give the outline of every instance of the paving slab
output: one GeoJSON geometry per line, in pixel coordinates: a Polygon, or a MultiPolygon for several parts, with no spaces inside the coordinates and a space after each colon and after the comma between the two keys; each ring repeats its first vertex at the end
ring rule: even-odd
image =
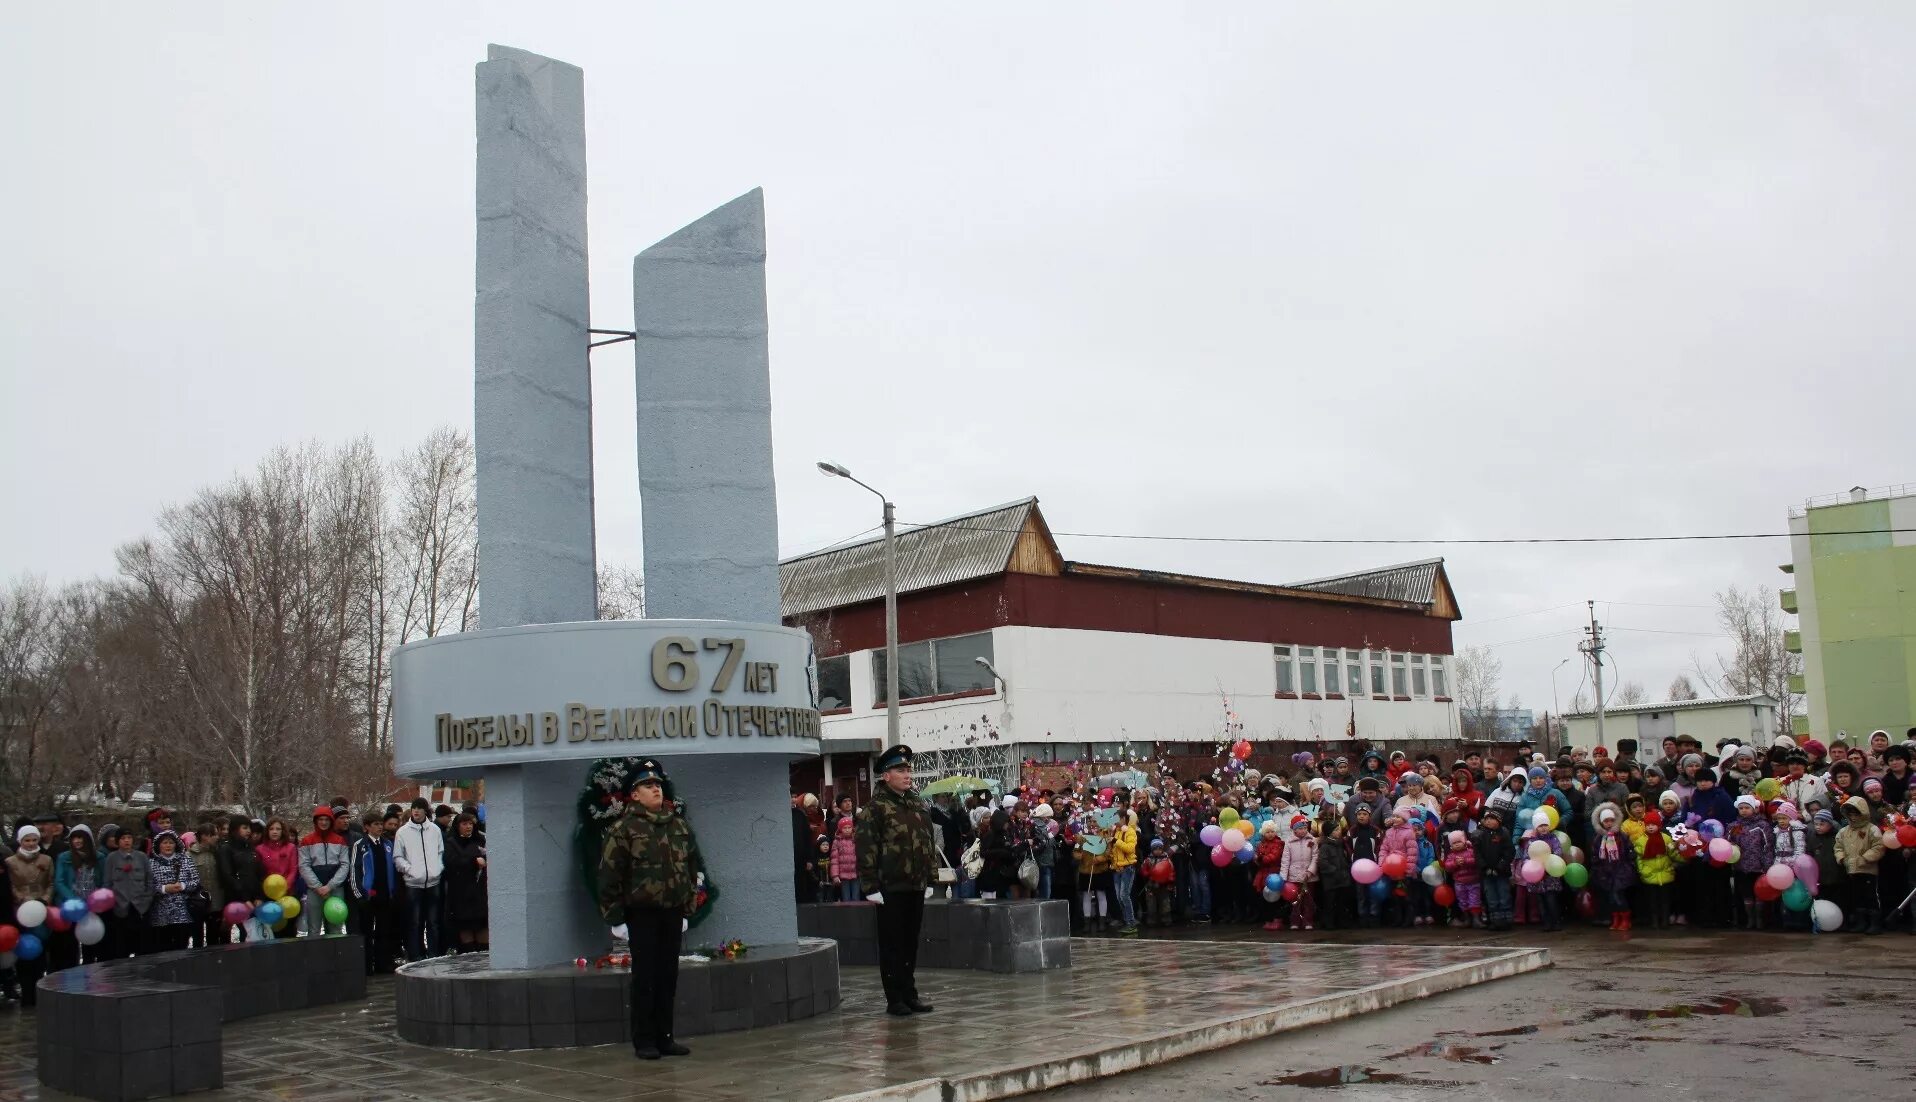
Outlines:
{"type": "MultiPolygon", "coordinates": [[[[392,981],[372,980],[367,1001],[278,1014],[225,1028],[225,1086],[192,1096],[210,1102],[312,1102],[348,1098],[486,1102],[540,1098],[555,1102],[600,1102],[609,1097],[667,1100],[822,1098],[961,1100],[1007,1097],[1131,1070],[1303,1027],[1386,1010],[1391,1005],[1546,967],[1547,951],[1513,946],[1306,944],[1246,941],[1077,939],[1070,970],[1007,975],[953,971],[921,971],[921,993],[938,1010],[903,1020],[886,1016],[875,968],[843,968],[843,1003],[837,1010],[798,1023],[695,1039],[691,1058],[641,1063],[624,1046],[499,1052],[448,1052],[397,1040],[392,981]]],[[[27,1012],[0,1015],[0,1099],[55,1099],[35,1078],[36,1022],[27,1012]]]]}

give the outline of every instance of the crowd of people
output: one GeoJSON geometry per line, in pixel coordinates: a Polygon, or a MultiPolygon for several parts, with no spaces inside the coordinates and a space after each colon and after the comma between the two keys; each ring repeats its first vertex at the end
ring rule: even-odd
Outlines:
{"type": "MultiPolygon", "coordinates": [[[[1231,745],[1224,765],[1201,779],[1179,779],[1167,768],[1140,783],[936,796],[929,812],[951,896],[1069,900],[1074,932],[1135,934],[1145,927],[1178,923],[1258,923],[1267,931],[1438,925],[1497,930],[1530,923],[1550,932],[1579,920],[1619,930],[1683,927],[1916,933],[1909,897],[1915,891],[1916,793],[1911,784],[1916,728],[1899,744],[1883,730],[1856,744],[1779,737],[1763,750],[1723,741],[1710,753],[1689,735],[1667,738],[1654,761],[1604,749],[1568,751],[1549,761],[1524,743],[1510,764],[1472,752],[1447,764],[1377,749],[1349,756],[1294,755],[1289,768],[1262,772],[1248,766],[1252,743],[1231,745]]],[[[859,899],[853,808],[849,796],[828,811],[804,795],[794,799],[796,891],[802,902],[859,899]]]]}
{"type": "Polygon", "coordinates": [[[487,948],[486,855],[484,827],[477,813],[419,799],[354,816],[345,797],[313,808],[309,830],[297,831],[283,819],[211,814],[183,833],[167,808],[156,809],[132,826],[112,821],[95,827],[50,813],[19,820],[5,860],[4,924],[0,924],[0,1000],[32,1008],[37,980],[51,971],[123,957],[252,941],[352,931],[365,936],[367,973],[389,973],[400,961],[487,948]]]}

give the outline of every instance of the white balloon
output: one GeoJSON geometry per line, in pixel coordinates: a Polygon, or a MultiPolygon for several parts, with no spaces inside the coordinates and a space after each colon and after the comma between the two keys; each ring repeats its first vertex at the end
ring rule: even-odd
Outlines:
{"type": "Polygon", "coordinates": [[[1435,887],[1444,883],[1445,875],[1443,868],[1440,864],[1434,862],[1422,869],[1421,876],[1422,880],[1429,886],[1435,887]]]}
{"type": "Polygon", "coordinates": [[[73,927],[77,940],[84,945],[95,945],[105,937],[106,932],[104,924],[99,915],[90,913],[73,927]]]}
{"type": "Polygon", "coordinates": [[[1842,911],[1834,902],[1827,900],[1819,900],[1812,904],[1812,911],[1815,927],[1818,931],[1828,932],[1840,929],[1843,921],[1842,911]]]}
{"type": "Polygon", "coordinates": [[[47,915],[47,907],[43,902],[36,900],[29,900],[17,906],[16,917],[20,926],[24,929],[31,929],[41,926],[44,922],[47,915]]]}

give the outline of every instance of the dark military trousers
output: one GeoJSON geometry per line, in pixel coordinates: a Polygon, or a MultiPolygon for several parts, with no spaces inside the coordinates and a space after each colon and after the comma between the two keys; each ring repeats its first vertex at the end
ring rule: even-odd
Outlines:
{"type": "Polygon", "coordinates": [[[628,908],[625,914],[631,963],[631,984],[630,999],[632,1038],[635,1048],[663,1043],[674,1036],[673,1016],[682,934],[681,928],[682,914],[676,909],[652,908],[628,908]]]}
{"type": "Polygon", "coordinates": [[[885,902],[877,907],[876,935],[881,978],[887,1004],[917,1001],[915,974],[925,902],[922,889],[907,889],[883,892],[885,902]]]}

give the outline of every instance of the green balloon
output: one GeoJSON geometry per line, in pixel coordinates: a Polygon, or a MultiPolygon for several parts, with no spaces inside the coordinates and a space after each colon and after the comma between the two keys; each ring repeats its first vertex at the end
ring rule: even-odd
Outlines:
{"type": "Polygon", "coordinates": [[[1562,878],[1568,886],[1574,889],[1581,889],[1586,885],[1589,879],[1589,873],[1584,865],[1577,863],[1571,863],[1566,866],[1562,878]]]}
{"type": "Polygon", "coordinates": [[[346,923],[348,915],[348,907],[343,899],[336,897],[326,899],[322,909],[324,920],[329,924],[342,926],[346,923]]]}
{"type": "Polygon", "coordinates": [[[1809,890],[1799,881],[1794,883],[1784,891],[1781,897],[1782,902],[1787,909],[1794,912],[1806,911],[1811,905],[1812,899],[1809,890]]]}

